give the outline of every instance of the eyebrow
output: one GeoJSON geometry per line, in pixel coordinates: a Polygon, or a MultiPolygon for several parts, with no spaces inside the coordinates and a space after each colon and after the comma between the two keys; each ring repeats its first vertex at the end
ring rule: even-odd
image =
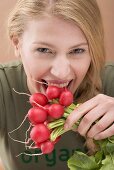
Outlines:
{"type": "Polygon", "coordinates": [[[71,47],[69,48],[71,49],[76,48],[80,46],[88,46],[88,43],[86,42],[80,42],[82,43],[78,43],[78,44],[71,47]]]}
{"type": "MultiPolygon", "coordinates": [[[[46,46],[50,46],[50,47],[54,48],[55,46],[49,43],[43,42],[41,41],[39,42],[36,41],[31,44],[37,44],[46,46]]],[[[86,42],[81,42],[77,44],[69,48],[71,49],[79,47],[77,46],[83,46],[81,45],[88,46],[88,43],[86,42]]]]}
{"type": "Polygon", "coordinates": [[[52,44],[40,41],[41,42],[34,41],[36,42],[31,43],[33,44],[37,44],[47,46],[49,46],[53,48],[55,46],[53,45],[52,44]]]}

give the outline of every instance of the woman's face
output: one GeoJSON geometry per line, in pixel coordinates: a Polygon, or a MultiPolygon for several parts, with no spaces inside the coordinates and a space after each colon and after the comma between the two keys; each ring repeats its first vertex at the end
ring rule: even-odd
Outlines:
{"type": "Polygon", "coordinates": [[[29,21],[26,27],[21,39],[19,41],[19,50],[24,67],[27,77],[27,81],[28,87],[31,93],[37,92],[41,92],[45,94],[45,91],[47,86],[34,81],[35,80],[43,82],[47,82],[49,85],[53,85],[61,87],[66,87],[70,89],[74,93],[84,78],[87,72],[90,65],[91,59],[89,52],[88,47],[87,41],[82,31],[72,22],[63,20],[64,19],[53,17],[44,17],[37,20],[37,19],[29,21]]]}

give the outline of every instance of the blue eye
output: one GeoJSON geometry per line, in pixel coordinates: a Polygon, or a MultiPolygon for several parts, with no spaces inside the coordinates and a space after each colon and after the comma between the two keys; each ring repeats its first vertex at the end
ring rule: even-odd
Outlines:
{"type": "Polygon", "coordinates": [[[38,48],[37,51],[41,53],[51,53],[51,51],[47,48],[38,48]]]}
{"type": "Polygon", "coordinates": [[[81,48],[78,48],[73,50],[69,53],[72,54],[81,54],[85,52],[85,49],[81,48]]]}

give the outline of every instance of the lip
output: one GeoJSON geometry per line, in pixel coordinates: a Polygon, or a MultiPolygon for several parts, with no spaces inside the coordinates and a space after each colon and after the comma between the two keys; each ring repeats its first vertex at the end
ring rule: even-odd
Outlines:
{"type": "Polygon", "coordinates": [[[48,83],[58,84],[62,84],[72,81],[72,79],[70,80],[50,80],[42,79],[44,80],[48,83]]]}

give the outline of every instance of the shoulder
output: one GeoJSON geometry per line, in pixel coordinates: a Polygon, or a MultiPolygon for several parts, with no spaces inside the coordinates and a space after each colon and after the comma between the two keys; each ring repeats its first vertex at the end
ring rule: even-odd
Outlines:
{"type": "Polygon", "coordinates": [[[16,75],[20,73],[23,69],[23,65],[22,65],[21,61],[13,61],[11,62],[0,64],[0,80],[2,80],[4,78],[9,79],[7,78],[13,79],[15,77],[16,79],[16,75]]]}
{"type": "Polygon", "coordinates": [[[114,71],[114,62],[108,62],[107,64],[106,62],[104,69],[105,71],[108,70],[114,71]]]}
{"type": "Polygon", "coordinates": [[[114,62],[110,62],[106,63],[106,64],[103,71],[102,77],[103,89],[103,93],[110,96],[114,96],[114,62]]]}
{"type": "Polygon", "coordinates": [[[105,82],[105,83],[109,81],[110,83],[113,79],[114,82],[114,62],[108,62],[110,63],[106,63],[104,68],[102,76],[103,82],[105,82]]]}
{"type": "Polygon", "coordinates": [[[22,61],[13,61],[11,62],[0,64],[0,84],[5,94],[7,92],[5,91],[10,92],[12,88],[19,88],[19,89],[21,88],[22,90],[23,82],[24,81],[26,77],[25,78],[25,74],[22,63],[20,62],[22,61]]]}
{"type": "Polygon", "coordinates": [[[107,76],[111,77],[109,76],[114,75],[114,62],[109,62],[105,64],[102,74],[102,77],[105,78],[107,76]]]}
{"type": "Polygon", "coordinates": [[[21,61],[17,60],[18,61],[13,61],[6,63],[0,63],[0,71],[4,71],[10,69],[14,69],[20,67],[22,67],[22,65],[21,61]]]}

